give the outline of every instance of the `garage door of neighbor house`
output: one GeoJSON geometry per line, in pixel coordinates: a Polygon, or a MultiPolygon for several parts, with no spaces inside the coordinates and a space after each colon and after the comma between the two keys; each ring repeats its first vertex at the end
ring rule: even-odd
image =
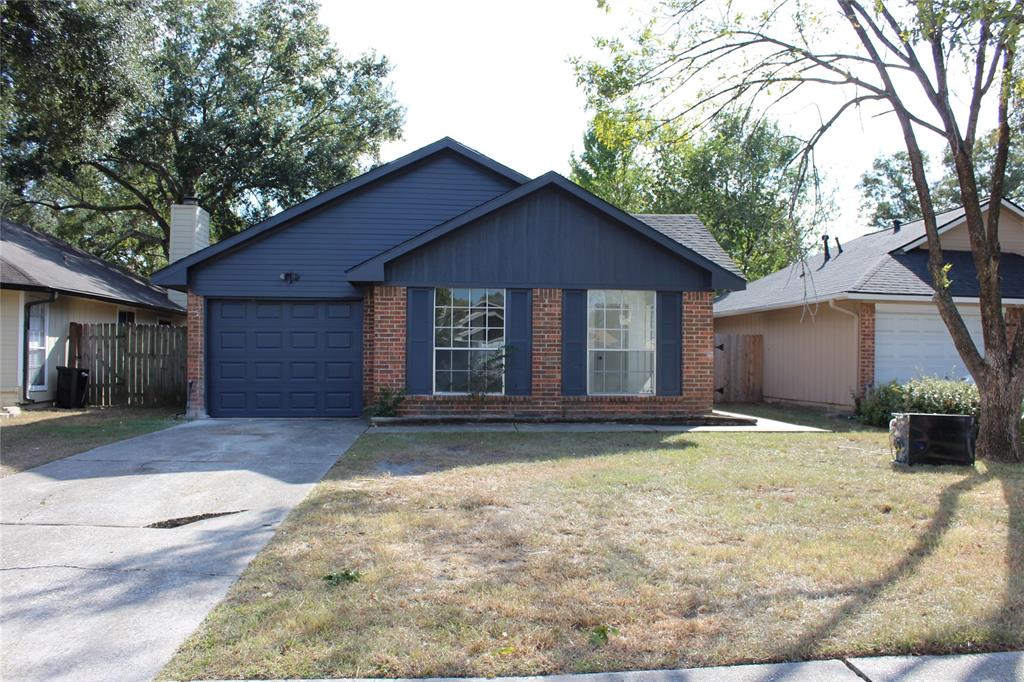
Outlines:
{"type": "MultiPolygon", "coordinates": [[[[933,376],[953,378],[970,378],[969,374],[965,368],[942,319],[932,305],[894,304],[876,304],[876,355],[875,378],[876,386],[893,380],[902,381],[921,376],[933,376]]],[[[979,349],[983,349],[980,314],[977,307],[960,306],[960,310],[969,331],[979,349]]]]}
{"type": "Polygon", "coordinates": [[[361,301],[210,300],[208,308],[207,368],[208,372],[207,409],[213,417],[336,417],[359,416],[361,412],[361,362],[362,342],[361,301]]]}

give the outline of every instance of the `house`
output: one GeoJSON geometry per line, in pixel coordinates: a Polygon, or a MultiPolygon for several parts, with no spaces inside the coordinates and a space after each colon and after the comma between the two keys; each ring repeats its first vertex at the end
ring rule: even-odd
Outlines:
{"type": "MultiPolygon", "coordinates": [[[[860,236],[846,244],[829,246],[826,236],[824,250],[800,265],[788,267],[749,284],[744,291],[731,292],[719,298],[714,307],[716,334],[757,334],[763,336],[763,388],[765,399],[850,408],[866,387],[923,376],[962,378],[970,377],[934,304],[924,225],[920,220],[860,236]]],[[[982,343],[977,281],[962,207],[939,215],[937,223],[955,301],[978,348],[982,343]]],[[[1024,292],[1024,209],[1006,199],[1001,206],[1000,227],[1002,295],[1011,327],[1020,323],[1024,292]]],[[[987,201],[983,206],[986,220],[990,209],[987,201]]]]}
{"type": "Polygon", "coordinates": [[[110,323],[183,324],[184,307],[169,299],[166,291],[138,276],[73,247],[60,239],[19,224],[3,221],[0,225],[0,405],[53,400],[55,396],[57,367],[66,364],[69,323],[110,323]]]}
{"type": "Polygon", "coordinates": [[[553,172],[531,179],[447,137],[301,203],[216,244],[175,261],[152,277],[154,282],[188,294],[190,412],[191,416],[357,416],[384,392],[405,394],[399,410],[404,415],[490,414],[504,416],[573,417],[621,415],[680,415],[709,412],[713,404],[712,298],[714,290],[737,290],[745,285],[739,271],[698,220],[690,216],[636,216],[625,213],[553,172]]]}

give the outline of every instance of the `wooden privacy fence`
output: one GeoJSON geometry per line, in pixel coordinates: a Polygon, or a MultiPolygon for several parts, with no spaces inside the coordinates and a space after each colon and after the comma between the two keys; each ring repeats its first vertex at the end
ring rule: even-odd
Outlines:
{"type": "Polygon", "coordinates": [[[763,397],[763,337],[758,335],[716,334],[714,342],[716,347],[714,372],[715,402],[760,402],[763,397]]]}
{"type": "Polygon", "coordinates": [[[106,323],[98,324],[71,323],[69,358],[69,364],[90,370],[86,397],[88,405],[101,406],[164,407],[184,407],[186,398],[186,327],[106,323]]]}

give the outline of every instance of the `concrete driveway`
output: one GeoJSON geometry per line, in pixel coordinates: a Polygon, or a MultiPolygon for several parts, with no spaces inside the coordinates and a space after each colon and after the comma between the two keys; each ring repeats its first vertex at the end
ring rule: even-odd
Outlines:
{"type": "Polygon", "coordinates": [[[7,680],[139,680],[152,678],[217,603],[289,512],[365,429],[365,422],[354,420],[204,420],[105,446],[0,480],[0,678],[7,680]],[[236,512],[169,528],[146,528],[153,523],[219,512],[236,512]]]}

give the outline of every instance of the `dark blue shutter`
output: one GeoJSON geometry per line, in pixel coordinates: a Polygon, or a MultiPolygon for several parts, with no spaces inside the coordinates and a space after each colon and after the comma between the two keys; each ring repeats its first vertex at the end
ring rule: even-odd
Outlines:
{"type": "Polygon", "coordinates": [[[431,373],[433,364],[432,360],[433,346],[433,290],[429,288],[408,288],[407,293],[406,369],[406,392],[413,395],[431,394],[433,385],[431,373]]]}
{"type": "Polygon", "coordinates": [[[681,344],[682,324],[681,297],[678,292],[657,292],[656,364],[657,368],[656,391],[658,395],[681,395],[681,344]]]}
{"type": "Polygon", "coordinates": [[[506,348],[505,371],[505,394],[510,395],[531,395],[532,343],[532,294],[530,289],[508,289],[506,293],[505,310],[505,342],[506,348]]]}
{"type": "Polygon", "coordinates": [[[586,364],[587,310],[587,290],[563,290],[562,315],[562,393],[567,396],[586,395],[587,389],[586,364]]]}

